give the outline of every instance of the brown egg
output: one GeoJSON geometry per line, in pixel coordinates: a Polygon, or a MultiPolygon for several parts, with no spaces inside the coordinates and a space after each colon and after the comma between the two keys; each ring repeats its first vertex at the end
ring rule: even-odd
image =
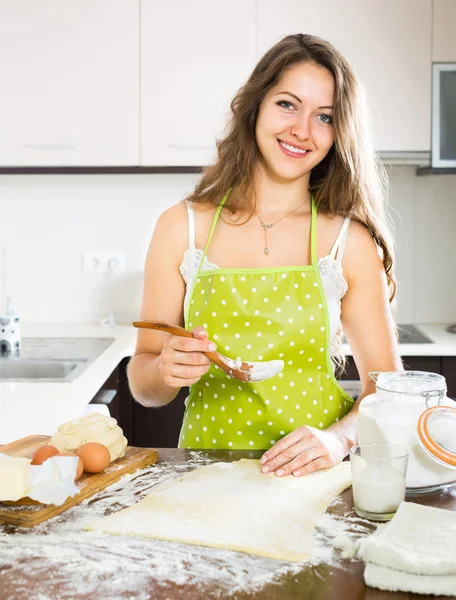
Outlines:
{"type": "Polygon", "coordinates": [[[97,442],[89,442],[82,445],[77,449],[76,454],[82,459],[84,466],[84,471],[88,473],[98,473],[104,470],[110,464],[110,454],[108,449],[103,445],[97,442]]]}
{"type": "Polygon", "coordinates": [[[32,458],[31,465],[40,465],[44,462],[51,457],[59,454],[59,450],[55,446],[49,445],[45,445],[37,449],[34,454],[32,458]]]}
{"type": "MultiPolygon", "coordinates": [[[[84,466],[83,462],[80,457],[78,457],[79,459],[77,464],[77,468],[75,477],[75,481],[79,479],[81,476],[84,470],[84,466]]],[[[68,452],[64,452],[59,455],[61,456],[70,456],[75,458],[78,456],[74,453],[68,452]]]]}

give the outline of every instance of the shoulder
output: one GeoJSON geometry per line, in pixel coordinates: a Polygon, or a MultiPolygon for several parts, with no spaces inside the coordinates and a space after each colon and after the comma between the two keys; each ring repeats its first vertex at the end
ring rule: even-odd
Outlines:
{"type": "MultiPolygon", "coordinates": [[[[152,241],[152,246],[172,247],[178,255],[182,255],[188,247],[189,215],[186,201],[182,201],[167,209],[160,215],[156,223],[152,241]]],[[[212,221],[216,208],[213,204],[191,203],[195,216],[197,245],[200,237],[204,240],[212,221]]]]}
{"type": "Polygon", "coordinates": [[[177,204],[172,206],[164,211],[157,220],[149,247],[148,260],[154,262],[156,261],[158,257],[168,256],[173,262],[181,259],[187,247],[188,239],[188,216],[186,202],[182,201],[177,204]]]}
{"type": "Polygon", "coordinates": [[[363,224],[353,218],[350,222],[343,261],[344,271],[349,279],[353,280],[363,277],[368,273],[385,270],[384,269],[379,249],[368,228],[363,224]]]}
{"type": "Polygon", "coordinates": [[[344,221],[344,217],[339,215],[332,215],[328,213],[319,212],[317,218],[318,219],[317,224],[318,232],[317,236],[319,251],[319,255],[322,256],[329,254],[338,236],[344,221]]]}
{"type": "Polygon", "coordinates": [[[188,226],[188,213],[185,201],[181,201],[167,209],[160,215],[157,221],[155,229],[157,231],[167,230],[168,231],[179,231],[188,226]]]}

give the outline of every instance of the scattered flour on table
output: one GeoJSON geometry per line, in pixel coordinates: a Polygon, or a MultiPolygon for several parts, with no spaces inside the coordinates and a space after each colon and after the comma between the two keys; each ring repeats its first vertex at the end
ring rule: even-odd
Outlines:
{"type": "Polygon", "coordinates": [[[353,557],[355,540],[372,532],[372,526],[368,521],[349,515],[343,517],[326,513],[317,520],[313,550],[310,559],[304,563],[291,563],[225,550],[140,538],[113,536],[97,532],[83,531],[84,526],[95,519],[130,506],[142,498],[157,485],[198,467],[214,461],[202,453],[191,452],[189,461],[178,463],[161,462],[134,474],[127,475],[95,496],[54,518],[32,529],[18,528],[10,535],[11,526],[0,526],[0,570],[7,569],[12,564],[20,573],[13,582],[18,589],[26,589],[31,578],[44,581],[43,589],[34,596],[34,600],[50,600],[90,596],[102,600],[128,598],[147,600],[150,596],[142,588],[153,578],[163,589],[166,598],[166,588],[182,585],[210,588],[210,597],[227,597],[239,591],[254,591],[286,574],[296,574],[308,565],[328,564],[342,568],[342,559],[353,557]]]}

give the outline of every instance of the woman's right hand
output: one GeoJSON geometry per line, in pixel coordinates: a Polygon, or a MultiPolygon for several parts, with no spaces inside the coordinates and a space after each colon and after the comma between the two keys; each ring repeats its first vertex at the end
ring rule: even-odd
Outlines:
{"type": "Polygon", "coordinates": [[[197,382],[209,369],[211,362],[203,352],[208,352],[216,350],[216,344],[208,340],[208,335],[203,327],[197,327],[191,330],[194,339],[182,337],[171,334],[166,338],[162,351],[159,358],[159,370],[164,381],[167,386],[173,388],[189,387],[197,382]]]}

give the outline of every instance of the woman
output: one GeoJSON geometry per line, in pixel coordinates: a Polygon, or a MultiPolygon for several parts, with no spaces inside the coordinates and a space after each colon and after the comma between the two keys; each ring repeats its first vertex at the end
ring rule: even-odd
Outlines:
{"type": "Polygon", "coordinates": [[[139,331],[136,352],[128,367],[132,395],[146,407],[169,404],[182,386],[191,386],[179,442],[180,446],[195,448],[248,448],[264,450],[262,472],[298,476],[338,464],[357,441],[357,412],[360,399],[374,390],[368,372],[401,369],[390,303],[395,293],[392,250],[383,212],[382,174],[369,140],[357,82],[346,60],[328,43],[314,36],[297,34],[286,37],[267,52],[231,103],[232,117],[225,137],[218,144],[218,159],[206,170],[194,193],[185,201],[164,212],[158,222],[150,245],[146,265],[142,318],[184,324],[193,332],[194,340],[145,330],[139,331]],[[203,352],[216,348],[225,355],[249,361],[283,359],[285,367],[279,375],[259,383],[240,383],[209,363],[203,352]],[[350,344],[364,390],[355,404],[335,380],[334,365],[344,363],[337,352],[342,328],[350,344]]]}

